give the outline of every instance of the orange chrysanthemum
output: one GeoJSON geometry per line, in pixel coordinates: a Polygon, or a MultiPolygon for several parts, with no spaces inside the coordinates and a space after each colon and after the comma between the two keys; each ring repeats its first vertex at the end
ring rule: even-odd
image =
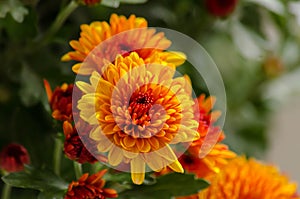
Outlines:
{"type": "Polygon", "coordinates": [[[47,95],[51,110],[52,110],[52,117],[57,120],[64,121],[66,120],[71,121],[72,119],[72,98],[73,84],[69,84],[69,85],[65,83],[58,87],[53,91],[52,90],[47,80],[44,80],[44,84],[47,95]]]}
{"type": "Polygon", "coordinates": [[[183,167],[187,172],[194,173],[199,178],[205,178],[206,180],[210,180],[218,173],[219,173],[222,168],[228,164],[228,161],[236,156],[236,154],[228,149],[228,146],[218,143],[212,149],[204,158],[199,158],[198,156],[194,156],[190,154],[186,154],[180,157],[179,160],[183,167]]]}
{"type": "Polygon", "coordinates": [[[253,159],[248,160],[244,157],[238,157],[230,162],[212,181],[210,187],[206,190],[199,193],[199,198],[202,199],[271,199],[299,199],[296,195],[297,186],[293,183],[290,183],[288,178],[285,176],[280,174],[277,168],[273,167],[274,166],[265,165],[253,159]]]}
{"type": "Polygon", "coordinates": [[[210,180],[212,176],[219,172],[222,167],[226,165],[228,161],[236,156],[235,152],[230,151],[226,145],[220,143],[225,137],[223,131],[218,127],[214,125],[220,115],[220,111],[211,111],[216,101],[215,97],[211,97],[205,98],[204,93],[194,100],[198,101],[198,106],[195,110],[195,117],[198,117],[199,122],[198,131],[200,135],[200,138],[192,142],[188,149],[188,153],[180,159],[183,166],[186,171],[194,173],[200,178],[204,178],[210,180]],[[210,136],[210,139],[207,139],[207,136],[210,136]],[[202,157],[198,155],[204,154],[202,157]]]}
{"type": "MultiPolygon", "coordinates": [[[[162,52],[172,44],[169,40],[165,38],[164,33],[156,33],[155,29],[147,28],[147,21],[143,18],[132,15],[127,19],[125,16],[119,16],[115,14],[111,14],[110,23],[97,21],[93,22],[89,25],[85,24],[81,26],[81,31],[79,40],[71,40],[70,45],[76,51],[69,52],[62,57],[62,61],[68,61],[73,60],[81,62],[76,64],[72,68],[74,72],[86,75],[89,75],[96,69],[92,67],[81,69],[82,63],[94,49],[97,49],[93,52],[97,60],[98,67],[101,67],[106,60],[113,62],[117,54],[127,55],[131,52],[136,52],[145,60],[150,57],[159,55],[162,59],[177,65],[179,65],[183,63],[185,59],[185,55],[181,53],[170,52],[162,52]],[[100,43],[102,46],[99,47],[100,43]]],[[[97,68],[98,72],[102,69],[97,68]]]]}
{"type": "Polygon", "coordinates": [[[78,105],[80,112],[80,117],[87,122],[94,126],[89,137],[98,143],[97,147],[99,152],[108,152],[108,163],[113,166],[117,166],[123,162],[130,163],[133,183],[139,184],[143,183],[146,164],[153,170],[156,171],[168,166],[173,170],[179,172],[183,172],[181,165],[178,161],[176,156],[170,146],[170,144],[176,144],[182,142],[190,142],[200,137],[196,130],[198,125],[197,121],[194,119],[193,110],[194,101],[184,88],[189,84],[183,77],[173,79],[175,72],[173,67],[165,66],[163,61],[158,57],[148,64],[135,52],[131,52],[127,57],[118,56],[113,65],[112,63],[107,66],[101,75],[97,72],[93,73],[90,79],[91,85],[84,82],[77,82],[78,87],[86,94],[79,100],[78,105]]]}
{"type": "Polygon", "coordinates": [[[99,199],[114,198],[118,197],[118,196],[117,192],[113,189],[105,188],[103,188],[105,184],[105,180],[102,179],[103,175],[107,172],[107,170],[103,170],[95,174],[89,176],[87,173],[81,176],[81,177],[78,181],[74,181],[70,184],[67,192],[64,198],[67,199],[99,199]]]}
{"type": "Polygon", "coordinates": [[[221,142],[225,137],[224,133],[219,127],[215,126],[214,125],[214,124],[217,120],[221,114],[221,112],[219,111],[212,111],[214,105],[216,100],[216,98],[212,96],[206,98],[204,94],[202,94],[194,101],[196,101],[195,105],[198,105],[198,107],[195,107],[195,118],[198,118],[199,122],[198,129],[199,135],[200,133],[200,138],[194,141],[189,148],[189,152],[195,156],[197,156],[201,153],[205,153],[211,148],[205,148],[207,147],[203,144],[209,144],[209,146],[214,144],[217,142],[221,142]],[[208,140],[207,138],[208,134],[211,138],[211,140],[208,140]],[[211,141],[215,143],[207,143],[211,141]]]}

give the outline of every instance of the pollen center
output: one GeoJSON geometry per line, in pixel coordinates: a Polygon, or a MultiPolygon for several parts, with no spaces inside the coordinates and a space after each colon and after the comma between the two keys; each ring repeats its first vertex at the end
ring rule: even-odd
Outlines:
{"type": "Polygon", "coordinates": [[[133,123],[137,125],[144,126],[148,125],[150,121],[149,111],[153,105],[154,99],[152,92],[152,89],[150,89],[146,91],[148,92],[143,92],[139,91],[134,93],[133,94],[130,99],[129,104],[128,110],[131,116],[133,123]]]}

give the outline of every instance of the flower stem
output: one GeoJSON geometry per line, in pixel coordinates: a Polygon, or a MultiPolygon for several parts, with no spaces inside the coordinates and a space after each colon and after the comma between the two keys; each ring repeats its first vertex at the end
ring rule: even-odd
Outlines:
{"type": "Polygon", "coordinates": [[[78,7],[78,3],[76,1],[72,0],[69,4],[60,11],[55,20],[48,31],[43,39],[42,43],[45,44],[50,40],[61,27],[70,14],[78,7]]]}
{"type": "Polygon", "coordinates": [[[56,175],[60,175],[60,170],[61,160],[62,144],[61,140],[59,138],[55,138],[54,148],[53,161],[53,168],[54,172],[56,175]]]}
{"type": "Polygon", "coordinates": [[[10,199],[11,187],[11,186],[5,183],[3,188],[2,193],[1,199],[10,199]]]}
{"type": "Polygon", "coordinates": [[[79,163],[75,161],[73,163],[74,167],[75,175],[78,180],[82,175],[82,164],[79,163]]]}
{"type": "Polygon", "coordinates": [[[91,173],[97,173],[100,169],[101,171],[101,167],[103,167],[97,162],[98,163],[91,164],[90,169],[91,167],[91,173]]]}

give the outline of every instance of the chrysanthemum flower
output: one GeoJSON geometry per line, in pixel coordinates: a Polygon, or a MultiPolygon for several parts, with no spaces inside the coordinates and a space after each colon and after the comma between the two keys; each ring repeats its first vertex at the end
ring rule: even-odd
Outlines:
{"type": "Polygon", "coordinates": [[[73,84],[69,84],[69,85],[65,83],[58,87],[52,92],[52,90],[47,80],[44,80],[44,84],[46,91],[51,110],[52,110],[52,117],[57,120],[64,121],[66,120],[71,121],[72,119],[72,98],[73,84]]]}
{"type": "MultiPolygon", "coordinates": [[[[71,40],[70,45],[76,51],[69,52],[62,57],[62,61],[68,61],[73,60],[81,62],[76,64],[72,68],[75,73],[79,73],[85,75],[90,75],[96,68],[86,68],[83,70],[79,70],[83,62],[91,52],[95,49],[94,53],[98,60],[97,65],[102,67],[104,60],[114,61],[117,54],[128,55],[129,53],[134,51],[138,53],[144,60],[156,54],[155,56],[159,55],[162,59],[177,65],[179,65],[183,63],[185,59],[185,55],[181,53],[170,52],[161,52],[168,48],[172,43],[165,37],[163,32],[157,33],[153,28],[147,28],[147,21],[143,18],[132,15],[127,19],[125,16],[119,16],[115,14],[111,14],[110,23],[97,21],[93,22],[89,25],[85,24],[81,25],[81,31],[79,40],[71,40]]],[[[101,68],[96,70],[101,71],[101,68]]]]}
{"type": "Polygon", "coordinates": [[[94,126],[89,137],[97,142],[98,152],[108,152],[108,163],[113,166],[116,166],[123,162],[130,163],[130,166],[133,182],[140,185],[144,179],[145,168],[147,164],[152,170],[157,171],[167,166],[177,172],[183,172],[182,167],[170,146],[170,145],[185,142],[190,142],[200,137],[197,131],[198,122],[194,119],[193,108],[194,102],[189,94],[184,89],[188,84],[183,77],[172,79],[176,71],[171,67],[163,65],[163,61],[158,58],[152,60],[151,64],[145,64],[144,60],[134,51],[125,57],[119,55],[114,62],[106,66],[101,75],[97,72],[93,73],[90,79],[91,85],[84,82],[77,82],[78,87],[85,93],[86,93],[78,103],[78,107],[80,111],[80,117],[87,122],[94,126]]]}
{"type": "MultiPolygon", "coordinates": [[[[220,143],[224,138],[224,133],[219,129],[221,128],[213,126],[216,121],[221,113],[218,111],[211,111],[216,101],[215,97],[211,97],[205,98],[205,94],[201,94],[196,100],[198,101],[198,107],[195,108],[195,117],[199,116],[198,118],[199,122],[198,131],[200,133],[201,137],[193,142],[188,149],[186,153],[179,158],[179,160],[183,167],[186,172],[193,173],[199,178],[203,178],[209,181],[217,174],[221,171],[220,170],[228,164],[228,161],[236,157],[236,154],[228,149],[228,146],[220,143]],[[202,153],[202,150],[206,151],[203,157],[198,155],[202,153]],[[211,140],[205,138],[208,136],[212,136],[211,140]],[[206,150],[205,144],[209,144],[206,150]]],[[[177,199],[188,199],[197,198],[197,194],[190,196],[180,197],[177,199]]]]}
{"type": "MultiPolygon", "coordinates": [[[[197,131],[200,135],[200,138],[193,141],[190,145],[186,153],[181,156],[179,160],[183,167],[186,172],[193,173],[199,178],[203,178],[207,180],[212,179],[226,164],[227,166],[228,161],[236,157],[236,154],[232,151],[230,151],[226,145],[220,143],[225,137],[223,131],[218,127],[214,125],[221,113],[220,111],[212,111],[213,107],[216,101],[216,98],[212,96],[206,98],[204,94],[201,94],[195,101],[194,114],[197,119],[199,123],[197,131]]],[[[171,172],[170,169],[166,169],[156,174],[161,175],[171,172]]]]}
{"type": "Polygon", "coordinates": [[[286,199],[299,198],[295,195],[297,188],[296,184],[290,183],[288,178],[280,173],[277,168],[273,166],[265,165],[253,159],[248,160],[244,157],[238,157],[230,162],[212,181],[208,189],[199,193],[199,198],[202,199],[271,199],[286,199]]]}
{"type": "Polygon", "coordinates": [[[81,177],[78,181],[74,181],[70,184],[67,192],[64,198],[67,199],[99,199],[114,198],[119,197],[117,193],[114,189],[104,188],[105,182],[106,181],[102,179],[103,175],[107,172],[107,170],[103,170],[95,174],[89,176],[87,173],[81,176],[81,177]]]}
{"type": "Polygon", "coordinates": [[[234,10],[238,2],[238,0],[206,0],[205,3],[208,10],[212,15],[219,17],[224,17],[232,13],[234,10]]]}
{"type": "Polygon", "coordinates": [[[30,158],[28,153],[25,147],[19,144],[18,144],[13,143],[6,146],[1,150],[0,155],[0,169],[2,169],[7,172],[18,172],[23,170],[24,168],[24,164],[29,164],[30,162],[30,158]]]}
{"type": "MultiPolygon", "coordinates": [[[[83,144],[79,136],[75,127],[73,127],[71,123],[67,121],[66,120],[63,124],[63,129],[65,137],[64,146],[64,152],[67,157],[72,160],[76,161],[80,163],[87,163],[85,162],[91,163],[95,163],[97,160],[86,148],[83,144]]],[[[86,129],[87,131],[91,129],[86,129]]],[[[83,129],[82,126],[81,129],[83,129]]]]}
{"type": "Polygon", "coordinates": [[[194,173],[199,178],[203,178],[207,180],[211,180],[217,173],[219,173],[222,168],[228,164],[228,161],[236,157],[236,154],[228,149],[228,146],[218,143],[212,149],[205,157],[201,158],[198,158],[200,157],[189,154],[185,154],[180,157],[179,160],[185,170],[190,173],[194,173]]]}
{"type": "Polygon", "coordinates": [[[224,133],[219,126],[215,126],[215,123],[221,114],[221,112],[219,111],[214,111],[212,110],[214,105],[216,101],[216,98],[212,96],[206,98],[204,94],[201,94],[196,100],[195,98],[195,103],[197,107],[194,108],[195,112],[194,111],[195,118],[198,118],[198,122],[199,122],[197,131],[199,132],[200,136],[200,138],[196,140],[189,146],[188,151],[190,154],[196,157],[199,156],[203,157],[207,154],[208,154],[210,150],[212,150],[215,144],[221,142],[225,137],[224,133]]]}

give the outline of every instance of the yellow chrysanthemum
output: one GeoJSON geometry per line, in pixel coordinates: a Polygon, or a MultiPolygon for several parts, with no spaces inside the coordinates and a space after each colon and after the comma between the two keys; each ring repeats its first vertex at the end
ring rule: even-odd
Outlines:
{"type": "Polygon", "coordinates": [[[202,199],[300,199],[296,195],[297,186],[293,183],[290,183],[287,177],[279,173],[278,169],[273,166],[265,165],[253,159],[248,160],[244,157],[238,157],[230,162],[212,181],[210,187],[206,190],[199,193],[199,198],[202,199]]]}
{"type": "Polygon", "coordinates": [[[147,64],[135,51],[124,57],[119,55],[114,62],[103,67],[101,75],[97,72],[93,72],[90,79],[91,85],[84,82],[77,82],[78,87],[85,93],[78,103],[78,107],[80,111],[80,117],[95,127],[90,131],[90,138],[97,142],[98,153],[108,152],[108,163],[113,166],[117,166],[123,163],[129,163],[133,182],[139,184],[143,183],[146,164],[153,171],[158,171],[168,166],[173,170],[177,172],[183,172],[183,169],[171,147],[174,144],[185,142],[191,142],[200,137],[197,131],[198,123],[194,118],[193,109],[194,102],[191,96],[185,89],[190,85],[184,77],[173,78],[175,71],[172,65],[165,62],[157,57],[147,64]]]}
{"type": "MultiPolygon", "coordinates": [[[[131,52],[136,52],[145,60],[157,53],[161,58],[161,59],[172,63],[177,66],[183,63],[185,59],[185,55],[183,53],[175,52],[162,52],[165,50],[171,45],[171,41],[165,38],[164,33],[160,32],[156,33],[155,29],[151,28],[147,28],[147,21],[143,18],[132,15],[127,19],[125,16],[119,16],[115,14],[111,14],[110,23],[97,21],[91,23],[90,25],[86,24],[81,25],[81,31],[79,40],[73,40],[69,43],[75,51],[69,52],[62,57],[62,61],[68,61],[73,60],[81,62],[76,64],[72,68],[75,73],[86,75],[90,75],[95,68],[85,68],[85,70],[79,70],[83,62],[92,51],[95,50],[94,54],[95,54],[98,60],[97,65],[102,66],[104,61],[107,60],[113,62],[117,54],[127,55],[131,52]],[[99,58],[103,59],[99,62],[99,58]]],[[[101,68],[96,70],[101,71],[101,68]]]]}

